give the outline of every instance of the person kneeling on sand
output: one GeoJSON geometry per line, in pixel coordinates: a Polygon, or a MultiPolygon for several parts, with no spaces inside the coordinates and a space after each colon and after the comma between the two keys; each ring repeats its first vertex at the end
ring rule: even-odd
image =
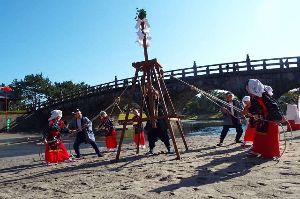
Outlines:
{"type": "Polygon", "coordinates": [[[79,109],[75,109],[77,110],[71,113],[73,113],[75,118],[69,126],[70,132],[76,132],[76,138],[74,143],[73,146],[74,149],[76,154],[76,158],[80,158],[81,157],[79,147],[81,143],[89,143],[94,149],[99,158],[103,156],[100,152],[95,140],[94,134],[92,130],[92,123],[87,117],[83,117],[81,112],[79,109]]]}

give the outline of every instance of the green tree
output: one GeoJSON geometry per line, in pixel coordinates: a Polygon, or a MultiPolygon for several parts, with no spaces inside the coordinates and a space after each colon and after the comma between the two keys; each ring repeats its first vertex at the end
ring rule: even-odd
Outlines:
{"type": "MultiPolygon", "coordinates": [[[[202,113],[215,113],[219,112],[220,108],[206,97],[205,96],[200,94],[201,95],[197,95],[186,103],[184,110],[184,114],[193,115],[198,115],[202,113]]],[[[225,98],[224,91],[216,90],[211,90],[213,91],[208,91],[208,93],[220,99],[225,100],[225,98]]]]}
{"type": "Polygon", "coordinates": [[[40,103],[48,100],[52,100],[56,98],[60,98],[71,93],[75,92],[79,92],[88,88],[90,86],[82,82],[78,84],[71,81],[65,81],[61,83],[55,82],[53,83],[41,73],[42,74],[36,74],[26,75],[23,79],[19,80],[15,79],[11,85],[18,100],[13,103],[11,107],[25,108],[29,106],[34,107],[40,103]]]}
{"type": "Polygon", "coordinates": [[[58,98],[63,97],[72,93],[81,92],[79,91],[85,90],[90,86],[88,85],[83,82],[76,84],[78,83],[74,83],[71,81],[65,81],[61,83],[55,82],[51,91],[51,97],[54,98],[58,98]]]}
{"type": "Polygon", "coordinates": [[[294,89],[289,91],[283,95],[277,100],[282,103],[286,103],[290,101],[290,100],[294,100],[294,101],[298,102],[298,98],[300,95],[300,88],[296,88],[298,89],[294,89]]]}
{"type": "Polygon", "coordinates": [[[50,91],[52,86],[50,81],[49,78],[44,78],[42,73],[40,74],[32,75],[27,75],[21,80],[14,80],[11,85],[14,89],[16,95],[18,99],[18,103],[24,106],[31,105],[34,107],[41,102],[42,102],[50,98],[50,91]]]}

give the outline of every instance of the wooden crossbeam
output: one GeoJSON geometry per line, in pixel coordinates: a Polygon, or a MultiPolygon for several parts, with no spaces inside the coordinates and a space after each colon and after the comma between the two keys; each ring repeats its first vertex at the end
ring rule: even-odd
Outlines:
{"type": "MultiPolygon", "coordinates": [[[[165,116],[155,116],[151,117],[143,118],[140,120],[141,122],[150,121],[152,119],[156,120],[159,119],[167,119],[173,121],[177,121],[184,118],[184,116],[176,115],[168,115],[167,117],[165,116]]],[[[121,120],[123,119],[117,121],[120,122],[124,122],[125,120],[126,119],[121,120]]],[[[128,119],[128,123],[132,121],[132,119],[128,119]]]]}
{"type": "Polygon", "coordinates": [[[132,63],[132,66],[138,70],[141,71],[145,71],[145,72],[149,70],[151,68],[157,63],[157,59],[151,59],[153,60],[144,61],[136,62],[132,63]]]}

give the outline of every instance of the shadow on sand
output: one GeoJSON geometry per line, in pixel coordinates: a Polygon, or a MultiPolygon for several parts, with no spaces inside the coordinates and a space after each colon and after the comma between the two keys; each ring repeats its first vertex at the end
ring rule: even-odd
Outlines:
{"type": "Polygon", "coordinates": [[[232,152],[237,152],[239,147],[234,147],[234,148],[222,150],[218,150],[198,155],[197,158],[209,157],[214,156],[215,158],[210,162],[194,169],[198,171],[197,175],[190,177],[182,179],[179,183],[169,185],[154,189],[151,191],[158,193],[166,191],[173,191],[182,187],[192,187],[205,185],[223,181],[223,182],[231,179],[245,175],[250,172],[252,167],[264,163],[269,160],[254,158],[249,158],[244,150],[236,154],[233,154],[228,157],[223,154],[228,154],[232,152]]]}

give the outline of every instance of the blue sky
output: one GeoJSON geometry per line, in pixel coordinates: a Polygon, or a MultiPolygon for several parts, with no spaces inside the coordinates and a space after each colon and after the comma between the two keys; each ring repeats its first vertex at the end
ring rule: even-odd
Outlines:
{"type": "Polygon", "coordinates": [[[116,74],[119,79],[133,76],[134,71],[130,63],[143,60],[143,49],[136,44],[135,16],[136,8],[146,8],[151,27],[152,45],[149,49],[149,58],[158,58],[164,69],[168,70],[192,66],[194,60],[201,65],[244,60],[247,53],[254,59],[300,55],[300,28],[299,24],[300,14],[299,10],[300,1],[296,0],[174,0],[16,0],[0,0],[0,83],[10,84],[13,79],[22,79],[25,75],[42,73],[52,81],[60,82],[70,80],[77,82],[85,82],[91,85],[95,85],[113,80],[116,74]]]}

